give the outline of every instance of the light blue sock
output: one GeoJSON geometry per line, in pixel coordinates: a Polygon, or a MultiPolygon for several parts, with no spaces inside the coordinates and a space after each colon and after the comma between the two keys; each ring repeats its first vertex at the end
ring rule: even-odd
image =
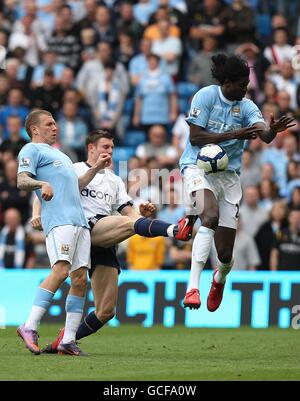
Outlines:
{"type": "Polygon", "coordinates": [[[28,319],[25,324],[25,327],[32,330],[37,330],[37,328],[39,324],[41,319],[49,307],[51,303],[54,293],[50,291],[40,287],[37,290],[36,294],[31,311],[30,312],[28,319]]]}
{"type": "Polygon", "coordinates": [[[85,297],[81,297],[68,294],[66,301],[66,322],[64,336],[61,342],[65,344],[70,342],[75,341],[76,333],[80,324],[83,313],[84,305],[85,301],[85,297]]]}

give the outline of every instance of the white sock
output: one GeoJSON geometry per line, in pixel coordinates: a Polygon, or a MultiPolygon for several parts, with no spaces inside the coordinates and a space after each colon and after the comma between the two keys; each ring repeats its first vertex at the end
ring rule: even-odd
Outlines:
{"type": "Polygon", "coordinates": [[[80,324],[82,316],[82,313],[71,312],[67,312],[66,317],[66,321],[64,335],[62,341],[62,343],[66,344],[72,342],[70,341],[75,341],[76,335],[76,333],[80,324]]]}
{"type": "Polygon", "coordinates": [[[174,230],[175,224],[170,225],[167,229],[168,238],[169,237],[174,237],[174,230]]]}
{"type": "Polygon", "coordinates": [[[36,331],[39,325],[41,320],[47,309],[44,308],[40,306],[33,305],[29,315],[28,319],[25,324],[25,328],[29,329],[34,330],[36,331]]]}
{"type": "Polygon", "coordinates": [[[215,280],[217,283],[221,283],[223,284],[225,283],[227,274],[231,271],[234,262],[233,258],[229,263],[225,264],[224,264],[220,262],[219,266],[215,275],[215,280]]]}
{"type": "Polygon", "coordinates": [[[206,227],[201,226],[198,231],[194,239],[192,249],[192,261],[191,266],[190,277],[187,291],[189,291],[194,288],[199,288],[200,275],[205,265],[209,255],[214,237],[215,231],[206,227]]]}

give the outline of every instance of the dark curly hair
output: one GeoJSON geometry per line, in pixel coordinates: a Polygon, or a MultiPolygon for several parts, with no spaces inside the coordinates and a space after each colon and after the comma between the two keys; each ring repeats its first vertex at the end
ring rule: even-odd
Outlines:
{"type": "Polygon", "coordinates": [[[244,77],[248,77],[249,75],[250,69],[246,61],[239,56],[233,55],[228,56],[224,54],[218,54],[212,57],[212,67],[211,69],[212,75],[222,86],[226,80],[230,80],[228,81],[234,82],[244,77]]]}

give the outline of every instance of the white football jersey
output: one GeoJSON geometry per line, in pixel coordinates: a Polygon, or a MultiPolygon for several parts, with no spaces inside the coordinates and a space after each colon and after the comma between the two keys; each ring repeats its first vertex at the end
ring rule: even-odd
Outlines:
{"type": "MultiPolygon", "coordinates": [[[[112,214],[115,211],[120,211],[125,206],[133,203],[126,191],[125,186],[121,178],[116,175],[109,169],[105,169],[98,173],[96,175],[90,183],[85,188],[80,191],[81,202],[86,218],[88,219],[98,214],[107,216],[112,214]]],[[[82,176],[90,167],[84,162],[73,163],[78,177],[82,176]]]]}

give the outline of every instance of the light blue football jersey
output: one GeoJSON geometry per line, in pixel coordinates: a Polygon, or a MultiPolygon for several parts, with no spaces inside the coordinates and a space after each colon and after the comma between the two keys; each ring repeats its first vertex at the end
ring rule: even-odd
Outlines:
{"type": "MultiPolygon", "coordinates": [[[[186,121],[193,124],[201,127],[208,132],[221,133],[251,126],[257,123],[265,123],[264,119],[258,107],[250,100],[245,98],[240,101],[231,101],[225,98],[221,91],[221,87],[217,85],[213,85],[200,89],[194,96],[191,105],[190,111],[186,121]]],[[[234,171],[239,173],[241,168],[241,162],[242,154],[247,140],[227,140],[218,144],[227,152],[229,160],[228,170],[234,171]]],[[[200,149],[198,146],[192,146],[189,140],[179,162],[181,172],[185,166],[195,164],[197,155],[200,149]]]]}
{"type": "Polygon", "coordinates": [[[71,225],[89,228],[80,201],[80,196],[78,182],[78,177],[74,169],[73,164],[69,157],[60,151],[47,144],[28,143],[22,148],[18,156],[19,164],[18,173],[27,172],[33,175],[36,180],[48,182],[52,186],[54,194],[53,198],[49,201],[44,201],[41,197],[41,189],[35,191],[38,197],[41,202],[42,208],[41,216],[43,228],[46,235],[55,227],[65,225],[71,225]]]}

